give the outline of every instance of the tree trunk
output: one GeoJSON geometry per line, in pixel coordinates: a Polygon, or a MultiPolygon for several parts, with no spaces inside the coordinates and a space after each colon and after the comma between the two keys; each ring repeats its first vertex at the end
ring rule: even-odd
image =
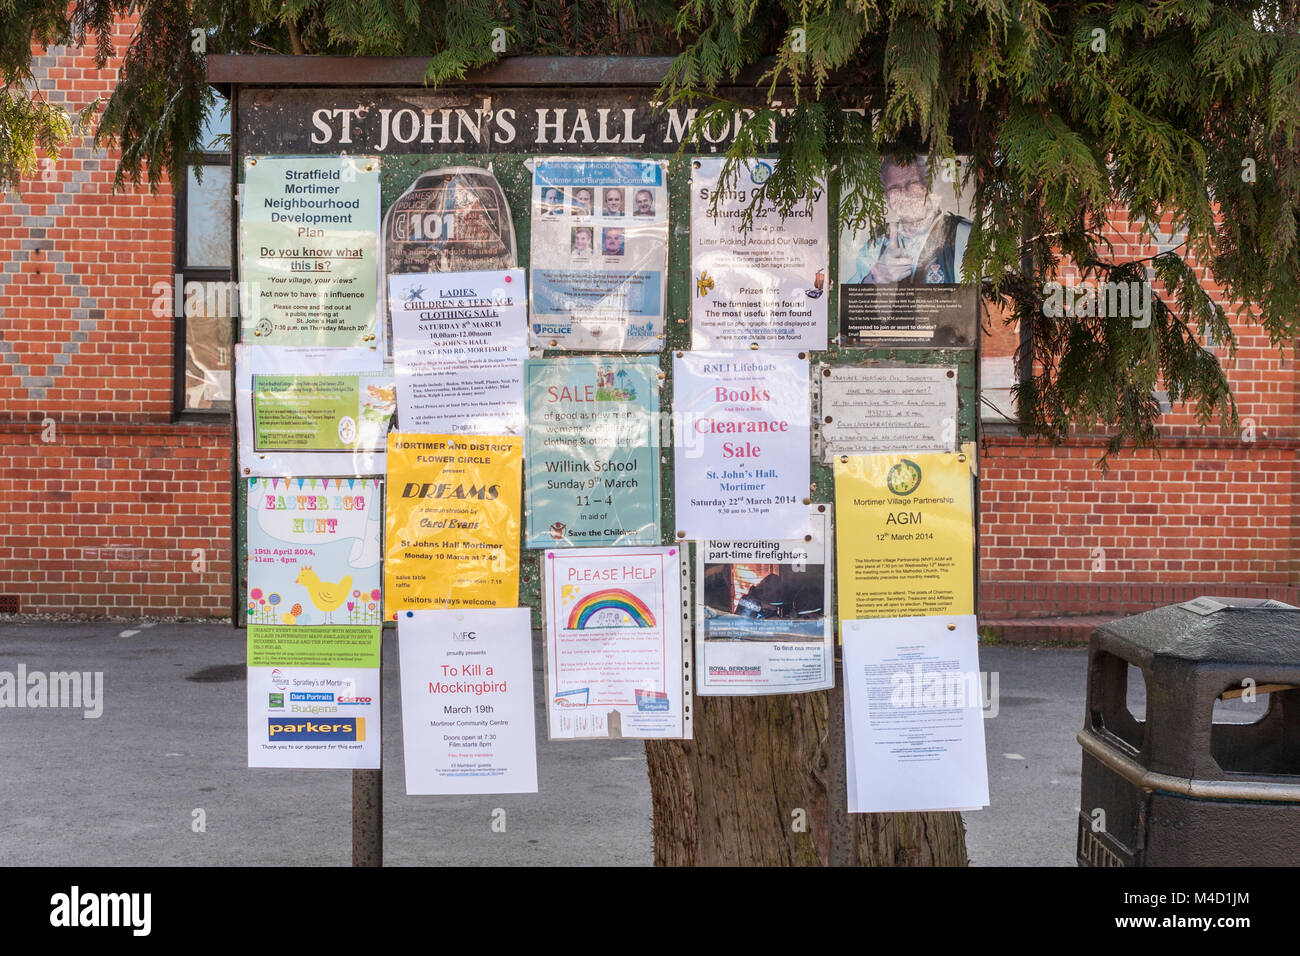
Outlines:
{"type": "Polygon", "coordinates": [[[959,813],[847,814],[844,809],[842,690],[837,673],[837,688],[828,692],[754,697],[694,697],[694,740],[646,741],[646,751],[652,791],[655,864],[662,866],[814,866],[837,865],[890,866],[964,866],[967,862],[963,823],[959,813]]]}

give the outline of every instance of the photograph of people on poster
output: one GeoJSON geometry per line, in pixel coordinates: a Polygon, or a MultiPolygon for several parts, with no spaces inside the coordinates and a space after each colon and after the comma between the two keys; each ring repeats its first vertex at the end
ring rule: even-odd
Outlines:
{"type": "Polygon", "coordinates": [[[840,303],[841,330],[847,342],[876,345],[973,347],[978,308],[973,286],[961,286],[964,256],[973,226],[971,214],[975,183],[964,176],[965,162],[960,157],[933,169],[924,155],[910,159],[885,157],[882,166],[886,219],[856,230],[846,223],[840,234],[839,272],[842,280],[840,303]]]}

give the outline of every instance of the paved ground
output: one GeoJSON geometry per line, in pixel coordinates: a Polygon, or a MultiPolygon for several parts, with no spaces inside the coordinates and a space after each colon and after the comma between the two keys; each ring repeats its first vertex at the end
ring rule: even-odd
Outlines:
{"type": "MultiPolygon", "coordinates": [[[[0,709],[0,759],[9,771],[0,778],[0,865],[278,865],[344,865],[350,862],[350,774],[345,771],[248,770],[246,765],[243,634],[221,624],[161,624],[151,625],[97,624],[0,624],[0,670],[102,670],[105,684],[103,716],[93,721],[67,710],[0,709]],[[193,811],[203,809],[207,832],[192,832],[193,811]]],[[[403,785],[395,641],[385,638],[385,848],[387,864],[572,864],[643,865],[651,863],[649,791],[642,746],[635,741],[553,743],[539,737],[540,794],[498,797],[406,797],[403,785]],[[506,810],[506,833],[494,833],[490,824],[495,808],[506,810]]],[[[992,808],[966,814],[970,857],[975,865],[1073,865],[1080,757],[1074,735],[1082,724],[1086,651],[995,646],[981,649],[981,668],[998,674],[1000,715],[986,721],[992,808]]],[[[540,671],[536,672],[539,733],[545,734],[540,671]]]]}

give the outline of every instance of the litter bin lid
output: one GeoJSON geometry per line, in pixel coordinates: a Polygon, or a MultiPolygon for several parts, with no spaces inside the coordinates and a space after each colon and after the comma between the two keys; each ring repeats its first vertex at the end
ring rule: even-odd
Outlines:
{"type": "Polygon", "coordinates": [[[1121,655],[1136,663],[1164,660],[1232,666],[1241,665],[1281,665],[1300,669],[1300,609],[1277,602],[1244,603],[1249,600],[1204,597],[1192,602],[1164,607],[1102,625],[1096,631],[1099,640],[1117,650],[1116,643],[1131,652],[1121,655]]]}

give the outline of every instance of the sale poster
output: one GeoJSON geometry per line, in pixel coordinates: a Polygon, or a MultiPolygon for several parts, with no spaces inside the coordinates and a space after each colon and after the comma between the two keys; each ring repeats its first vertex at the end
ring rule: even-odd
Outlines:
{"type": "Polygon", "coordinates": [[[382,518],[382,480],[373,478],[250,478],[247,487],[248,583],[247,619],[250,625],[310,626],[331,625],[368,626],[381,624],[380,537],[382,518]]]}
{"type": "Polygon", "coordinates": [[[241,280],[249,286],[252,308],[242,317],[244,342],[261,345],[315,345],[335,347],[363,347],[384,354],[377,296],[380,187],[380,162],[377,157],[340,155],[311,157],[246,156],[240,218],[241,280]]]}
{"type": "Polygon", "coordinates": [[[659,368],[653,359],[600,356],[530,360],[526,366],[527,421],[527,463],[526,480],[527,546],[532,548],[595,545],[659,545],[660,539],[659,368]]]}
{"type": "Polygon", "coordinates": [[[660,351],[663,347],[667,265],[668,217],[667,161],[660,160],[556,157],[533,160],[530,281],[530,342],[539,347],[578,350],[660,351]]]}
{"type": "Polygon", "coordinates": [[[538,788],[534,712],[531,625],[529,608],[500,608],[480,610],[407,611],[399,613],[398,632],[406,793],[411,795],[536,793],[538,788]]]}
{"type": "Polygon", "coordinates": [[[339,626],[293,627],[254,624],[250,621],[247,637],[248,682],[247,687],[248,767],[378,769],[381,765],[380,626],[339,626]]]}
{"type": "Polygon", "coordinates": [[[837,518],[838,610],[841,618],[912,617],[974,613],[974,533],[971,470],[967,454],[917,454],[909,455],[839,456],[834,463],[835,499],[837,518]]]}
{"type": "Polygon", "coordinates": [[[378,357],[368,350],[309,347],[271,348],[235,345],[239,462],[245,475],[284,477],[303,474],[341,476],[383,474],[387,433],[397,407],[394,369],[378,365],[378,357]]]}
{"type": "Polygon", "coordinates": [[[809,364],[806,358],[784,354],[692,351],[675,353],[673,410],[676,528],[679,539],[751,540],[757,533],[775,539],[801,538],[809,533],[810,456],[811,452],[809,364]]]}
{"type": "Polygon", "coordinates": [[[681,555],[677,547],[646,548],[550,549],[543,554],[548,729],[551,739],[608,738],[683,738],[691,735],[682,707],[690,685],[685,679],[682,631],[681,555]]]}
{"type": "Polygon", "coordinates": [[[403,610],[515,607],[518,603],[522,438],[513,436],[475,437],[394,432],[389,435],[384,578],[385,615],[390,619],[403,610]]]}
{"type": "Polygon", "coordinates": [[[823,350],[827,348],[827,300],[829,264],[827,190],[820,180],[783,216],[774,200],[763,195],[763,187],[773,171],[773,160],[755,158],[739,162],[734,177],[723,178],[724,158],[699,156],[692,163],[691,190],[692,346],[699,350],[748,348],[753,344],[793,350],[823,350]]]}
{"type": "Polygon", "coordinates": [[[743,695],[803,692],[833,687],[833,661],[834,640],[831,566],[829,546],[830,506],[812,505],[810,539],[725,541],[705,540],[696,545],[696,693],[703,695],[743,695]]]}
{"type": "Polygon", "coordinates": [[[408,432],[495,435],[523,433],[523,364],[527,357],[526,295],[523,269],[477,272],[410,273],[389,276],[389,297],[400,428],[408,432]]]}

